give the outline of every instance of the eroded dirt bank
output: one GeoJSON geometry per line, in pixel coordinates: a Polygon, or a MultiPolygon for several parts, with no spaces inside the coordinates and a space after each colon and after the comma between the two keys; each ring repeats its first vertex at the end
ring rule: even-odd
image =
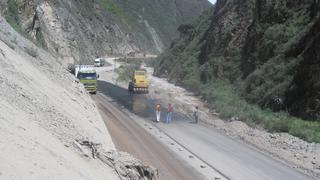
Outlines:
{"type": "Polygon", "coordinates": [[[152,180],[157,178],[156,169],[142,163],[128,154],[115,151],[114,145],[94,102],[74,76],[67,72],[61,64],[61,59],[39,48],[31,42],[20,35],[8,25],[0,15],[0,137],[1,162],[0,167],[0,179],[108,179],[112,180],[123,179],[136,179],[143,178],[152,180]]]}

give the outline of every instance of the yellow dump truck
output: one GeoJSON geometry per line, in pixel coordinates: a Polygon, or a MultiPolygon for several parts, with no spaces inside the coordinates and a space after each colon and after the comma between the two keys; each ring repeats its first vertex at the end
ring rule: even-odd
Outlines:
{"type": "Polygon", "coordinates": [[[147,74],[145,70],[135,70],[133,74],[130,83],[129,81],[128,89],[130,93],[148,93],[149,87],[149,80],[147,78],[147,74]]]}

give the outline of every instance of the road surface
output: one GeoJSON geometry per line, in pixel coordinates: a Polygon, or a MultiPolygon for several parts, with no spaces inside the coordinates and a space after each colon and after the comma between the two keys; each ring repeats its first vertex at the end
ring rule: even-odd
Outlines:
{"type": "Polygon", "coordinates": [[[203,177],[184,162],[175,156],[167,148],[157,141],[154,137],[149,135],[144,129],[137,124],[125,114],[112,105],[113,104],[109,102],[100,95],[98,94],[94,99],[96,102],[110,134],[117,149],[118,150],[127,152],[131,154],[137,158],[155,167],[159,170],[159,176],[161,180],[194,180],[203,179],[203,177]]]}
{"type": "MultiPolygon", "coordinates": [[[[205,161],[209,166],[213,167],[231,179],[240,180],[308,180],[312,178],[288,166],[283,163],[264,154],[252,147],[239,141],[230,138],[220,133],[216,130],[209,126],[204,124],[195,124],[183,115],[175,112],[173,119],[173,123],[168,125],[161,123],[155,125],[198,157],[205,161]]],[[[99,89],[100,93],[112,98],[115,102],[139,116],[143,117],[147,121],[153,121],[155,117],[153,108],[156,102],[145,95],[135,95],[129,96],[127,90],[104,81],[99,81],[99,89]]],[[[133,128],[135,122],[131,122],[127,126],[126,131],[132,131],[132,134],[140,133],[133,128]]],[[[164,120],[164,116],[162,116],[162,120],[164,120]]],[[[115,143],[117,143],[117,139],[115,139],[115,143]]]]}

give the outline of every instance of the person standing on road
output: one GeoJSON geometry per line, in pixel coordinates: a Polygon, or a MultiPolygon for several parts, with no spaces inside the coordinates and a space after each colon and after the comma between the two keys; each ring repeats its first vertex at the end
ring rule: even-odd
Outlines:
{"type": "Polygon", "coordinates": [[[195,121],[196,125],[198,122],[198,106],[196,106],[194,110],[193,114],[195,121]]]}
{"type": "Polygon", "coordinates": [[[171,123],[172,119],[173,108],[171,104],[169,102],[168,106],[168,110],[166,111],[168,111],[166,121],[166,123],[171,123]]]}
{"type": "Polygon", "coordinates": [[[161,110],[161,106],[162,105],[158,104],[156,106],[156,122],[160,122],[161,110]]]}

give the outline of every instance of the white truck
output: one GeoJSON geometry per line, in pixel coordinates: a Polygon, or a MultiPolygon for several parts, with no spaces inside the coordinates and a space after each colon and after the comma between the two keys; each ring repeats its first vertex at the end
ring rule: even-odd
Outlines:
{"type": "Polygon", "coordinates": [[[101,58],[96,58],[94,61],[94,66],[96,67],[100,67],[104,66],[105,62],[105,59],[101,58]]]}

